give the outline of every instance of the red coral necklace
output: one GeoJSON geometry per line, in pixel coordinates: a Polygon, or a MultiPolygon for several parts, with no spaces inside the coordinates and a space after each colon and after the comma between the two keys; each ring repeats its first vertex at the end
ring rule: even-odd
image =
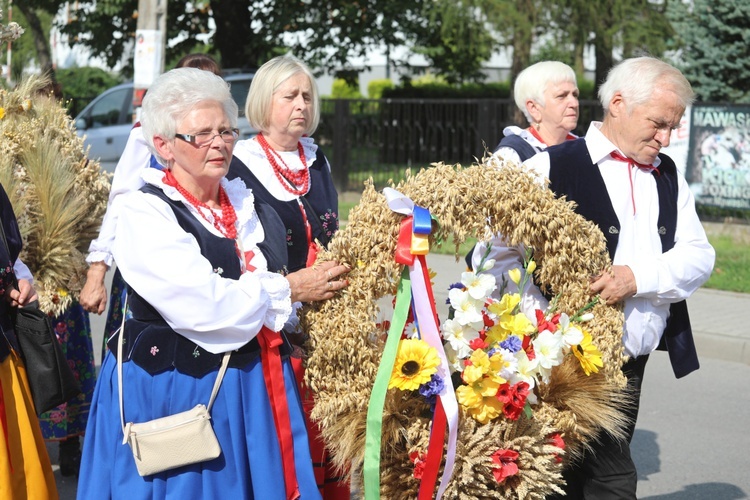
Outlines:
{"type": "Polygon", "coordinates": [[[300,141],[298,141],[297,148],[303,169],[299,171],[294,171],[288,167],[281,156],[274,150],[269,145],[264,135],[261,133],[257,135],[257,140],[263,150],[265,155],[282,187],[290,193],[296,196],[304,195],[308,191],[310,179],[303,147],[300,141]]]}
{"type": "Polygon", "coordinates": [[[196,198],[183,187],[179,183],[170,170],[166,170],[163,179],[164,183],[173,187],[193,206],[203,219],[212,224],[221,234],[230,239],[236,240],[237,236],[237,231],[236,227],[237,215],[223,187],[219,186],[219,196],[221,216],[213,209],[196,198]],[[202,208],[207,210],[212,214],[213,221],[209,220],[201,209],[202,208]]]}

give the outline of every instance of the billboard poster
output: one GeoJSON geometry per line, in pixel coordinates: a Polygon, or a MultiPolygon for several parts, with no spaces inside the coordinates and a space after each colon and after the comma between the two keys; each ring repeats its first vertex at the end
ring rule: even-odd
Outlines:
{"type": "Polygon", "coordinates": [[[690,143],[690,149],[687,166],[686,178],[695,196],[697,203],[725,208],[742,209],[750,209],[750,105],[694,105],[692,109],[690,143]]]}
{"type": "Polygon", "coordinates": [[[690,105],[685,111],[678,127],[673,130],[670,136],[670,142],[669,146],[662,148],[661,152],[666,154],[674,161],[677,168],[684,176],[686,173],[686,168],[689,151],[690,127],[691,109],[690,105]]]}

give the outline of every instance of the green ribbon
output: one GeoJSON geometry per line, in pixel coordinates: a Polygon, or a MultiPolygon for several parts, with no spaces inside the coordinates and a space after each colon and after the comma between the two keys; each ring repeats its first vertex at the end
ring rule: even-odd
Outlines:
{"type": "Polygon", "coordinates": [[[370,398],[367,415],[366,436],[364,463],[364,496],[366,500],[375,500],[380,498],[380,464],[382,433],[382,421],[383,411],[386,394],[396,358],[400,339],[406,323],[411,302],[411,287],[408,267],[404,266],[401,278],[399,282],[393,316],[387,339],[370,398]]]}

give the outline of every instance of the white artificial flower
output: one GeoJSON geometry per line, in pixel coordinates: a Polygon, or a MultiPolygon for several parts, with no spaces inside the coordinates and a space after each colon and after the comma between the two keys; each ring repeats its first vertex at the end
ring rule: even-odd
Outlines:
{"type": "Polygon", "coordinates": [[[518,361],[516,357],[515,353],[503,348],[498,349],[498,351],[502,356],[502,364],[498,374],[501,377],[509,381],[518,370],[518,361]]]}
{"type": "Polygon", "coordinates": [[[415,323],[411,322],[406,324],[404,330],[404,334],[405,334],[407,338],[412,339],[419,338],[419,332],[417,328],[415,323]]]}
{"type": "Polygon", "coordinates": [[[514,354],[517,360],[516,371],[509,379],[510,383],[514,385],[519,382],[526,382],[529,386],[530,390],[534,388],[536,384],[536,380],[535,376],[537,372],[538,364],[538,359],[530,360],[528,357],[526,351],[521,350],[514,354]]]}
{"type": "Polygon", "coordinates": [[[481,268],[476,272],[483,272],[488,271],[493,268],[497,260],[493,259],[488,259],[483,262],[481,268]]]}
{"type": "Polygon", "coordinates": [[[568,348],[575,345],[579,345],[583,339],[583,332],[574,324],[570,322],[570,319],[567,314],[563,313],[559,318],[558,331],[561,332],[564,343],[568,348]]]}
{"type": "Polygon", "coordinates": [[[587,322],[592,320],[593,318],[594,320],[594,314],[592,313],[586,313],[580,316],[580,322],[587,322]]]}
{"type": "Polygon", "coordinates": [[[459,358],[466,358],[470,356],[472,351],[468,344],[473,340],[479,337],[479,331],[466,325],[463,325],[454,319],[449,319],[442,323],[443,339],[448,342],[459,358]]]}
{"type": "Polygon", "coordinates": [[[552,368],[560,364],[563,359],[563,342],[561,334],[554,334],[545,329],[532,342],[534,348],[535,358],[538,362],[539,366],[539,374],[541,375],[543,382],[548,383],[552,368]]]}
{"type": "Polygon", "coordinates": [[[461,325],[470,325],[479,329],[483,326],[482,310],[485,302],[473,299],[466,291],[456,288],[449,290],[449,301],[454,310],[454,317],[461,325]]]}
{"type": "Polygon", "coordinates": [[[457,353],[453,348],[450,343],[444,345],[444,349],[448,363],[451,373],[458,372],[462,372],[464,368],[464,364],[463,359],[459,357],[457,353]]]}
{"type": "Polygon", "coordinates": [[[496,281],[493,275],[485,273],[463,272],[461,276],[461,282],[467,289],[467,291],[472,298],[476,300],[483,300],[490,296],[496,287],[496,281]]]}

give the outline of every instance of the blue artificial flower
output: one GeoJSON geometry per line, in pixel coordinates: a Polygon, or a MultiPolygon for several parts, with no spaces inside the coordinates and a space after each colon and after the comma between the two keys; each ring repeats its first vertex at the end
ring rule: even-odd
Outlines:
{"type": "Polygon", "coordinates": [[[510,335],[508,338],[500,343],[500,347],[501,347],[509,351],[514,353],[520,351],[522,347],[522,342],[520,338],[514,335],[510,335]]]}

